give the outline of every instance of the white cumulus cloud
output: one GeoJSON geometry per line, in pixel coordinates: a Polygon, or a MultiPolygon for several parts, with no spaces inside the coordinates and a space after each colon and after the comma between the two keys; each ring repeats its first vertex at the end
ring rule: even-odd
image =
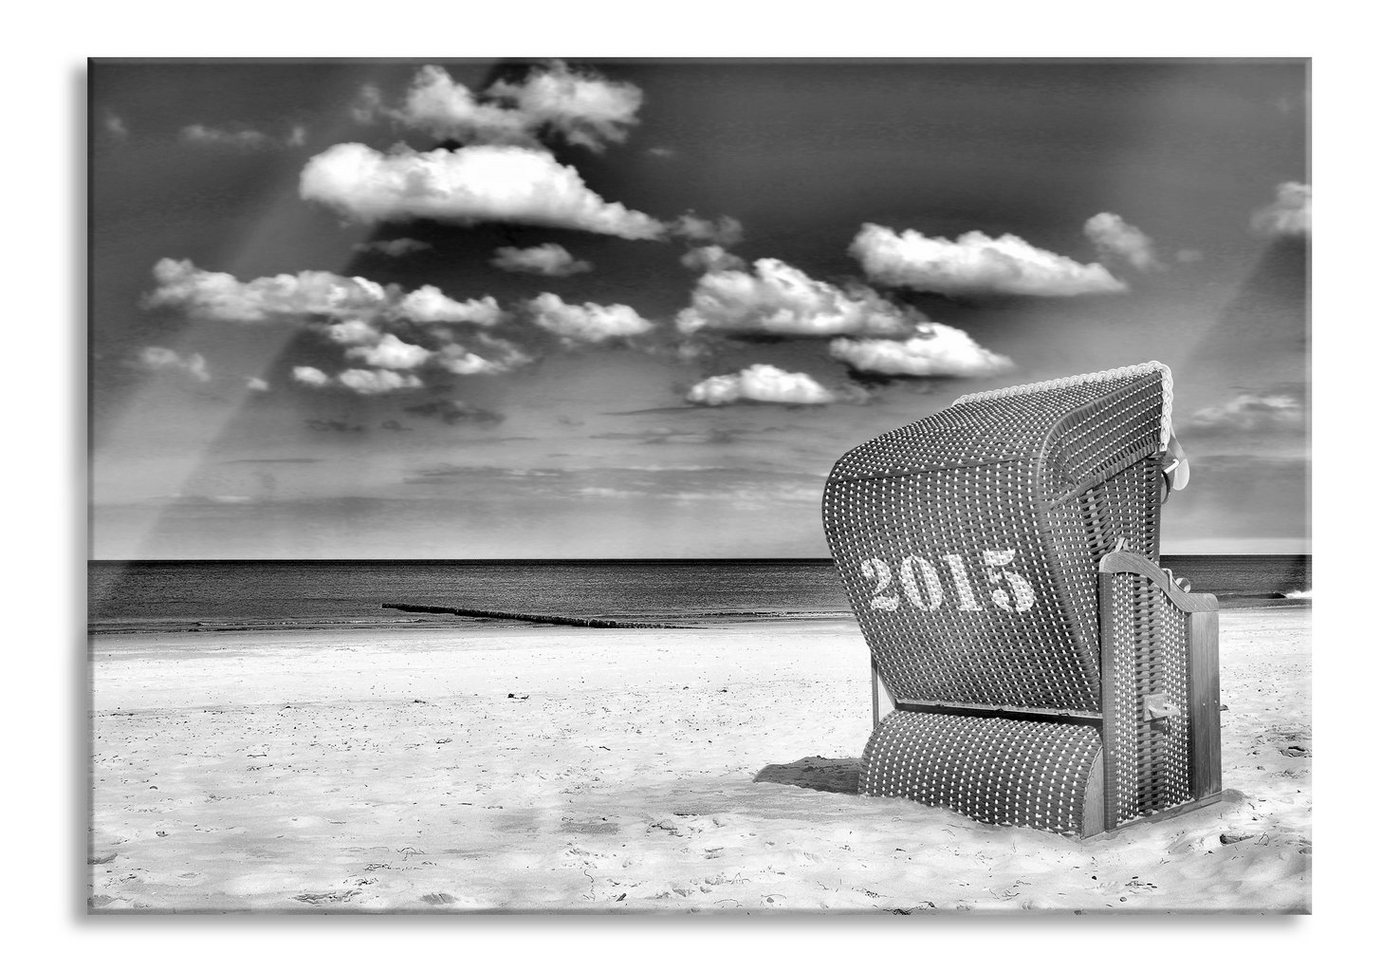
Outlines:
{"type": "Polygon", "coordinates": [[[482,374],[497,374],[509,369],[474,352],[468,351],[460,345],[449,345],[440,351],[439,362],[444,369],[454,374],[466,376],[482,374]]]}
{"type": "Polygon", "coordinates": [[[856,286],[841,288],[813,279],[800,270],[775,258],[756,260],[751,271],[740,269],[715,269],[702,276],[693,290],[689,306],[679,313],[675,322],[682,333],[693,334],[702,330],[736,333],[803,336],[870,335],[905,335],[923,318],[916,310],[893,304],[867,288],[856,286]]]}
{"type": "Polygon", "coordinates": [[[438,288],[432,285],[426,285],[404,296],[398,307],[398,313],[405,319],[420,323],[436,322],[457,323],[472,323],[488,326],[498,323],[503,313],[496,299],[490,296],[477,300],[458,301],[448,297],[438,288]]]}
{"type": "Polygon", "coordinates": [[[386,334],[381,337],[378,342],[372,345],[360,345],[350,348],[346,353],[347,358],[361,361],[376,368],[398,370],[413,370],[432,358],[432,352],[426,348],[406,342],[393,334],[386,334]]]}
{"type": "Polygon", "coordinates": [[[479,94],[457,81],[442,66],[428,65],[418,70],[400,106],[386,105],[378,89],[368,88],[356,116],[366,122],[381,114],[438,138],[480,143],[535,145],[544,133],[596,151],[626,139],[629,127],[636,124],[643,97],[640,88],[554,62],[546,67],[536,67],[520,82],[500,80],[479,94]]]}
{"type": "Polygon", "coordinates": [[[368,367],[347,369],[333,378],[314,366],[300,366],[292,370],[293,377],[300,383],[319,388],[340,388],[367,394],[423,387],[418,372],[432,368],[463,376],[506,373],[535,360],[511,342],[481,334],[470,336],[471,348],[454,339],[449,330],[424,336],[434,338],[432,348],[406,341],[394,334],[381,332],[357,320],[322,327],[319,331],[345,347],[344,358],[347,363],[357,363],[368,367]]]}
{"type": "Polygon", "coordinates": [[[140,364],[148,370],[174,372],[188,375],[201,382],[211,381],[204,356],[196,352],[183,355],[169,348],[154,346],[148,346],[141,350],[138,357],[140,364]]]}
{"type": "Polygon", "coordinates": [[[593,269],[593,263],[573,257],[565,247],[554,242],[526,248],[504,247],[497,248],[495,258],[491,261],[494,266],[508,271],[537,274],[543,276],[560,277],[588,272],[593,269]]]}
{"type": "Polygon", "coordinates": [[[348,217],[363,221],[388,221],[421,218],[459,225],[500,222],[560,227],[634,239],[656,239],[664,235],[665,225],[649,216],[604,200],[586,186],[577,170],[541,150],[514,146],[482,145],[417,153],[402,146],[386,154],[357,143],[342,143],[311,158],[301,172],[300,191],[302,198],[322,203],[348,217]]]}
{"type": "Polygon", "coordinates": [[[876,224],[865,224],[852,242],[850,252],[860,262],[867,277],[879,283],[950,295],[1001,294],[1032,296],[1067,296],[1124,291],[1127,287],[1100,264],[1080,264],[1074,260],[1034,246],[1011,233],[993,238],[979,231],[967,232],[953,241],[943,237],[929,238],[911,229],[900,233],[876,224]]]}
{"type": "Polygon", "coordinates": [[[629,126],[635,125],[643,99],[642,91],[631,83],[611,81],[598,75],[571,69],[562,62],[554,62],[546,68],[536,68],[520,83],[497,81],[486,94],[514,107],[534,124],[556,134],[567,142],[599,151],[609,142],[619,143],[626,139],[629,126]]]}
{"type": "Polygon", "coordinates": [[[1294,182],[1283,182],[1276,187],[1276,198],[1272,203],[1256,211],[1253,215],[1251,224],[1255,232],[1268,236],[1309,236],[1311,229],[1311,185],[1294,182]]]}
{"type": "Polygon", "coordinates": [[[415,375],[392,370],[380,369],[351,369],[341,371],[336,379],[339,384],[359,394],[368,395],[382,394],[402,390],[411,390],[423,387],[423,382],[415,375]]]}
{"type": "Polygon", "coordinates": [[[524,305],[536,325],[570,342],[585,343],[597,343],[616,338],[632,337],[653,330],[653,323],[640,315],[630,306],[618,304],[604,305],[588,302],[578,305],[569,305],[553,293],[543,293],[524,305]]]}
{"type": "Polygon", "coordinates": [[[804,373],[790,373],[771,365],[758,363],[733,374],[711,376],[695,384],[686,395],[687,401],[711,406],[726,405],[744,401],[763,403],[804,405],[827,405],[841,399],[838,395],[804,373]]]}
{"type": "Polygon", "coordinates": [[[1152,239],[1140,229],[1128,223],[1119,215],[1103,211],[1087,220],[1084,229],[1086,235],[1095,246],[1101,259],[1121,261],[1140,271],[1159,270],[1163,266],[1156,256],[1152,239]]]}
{"type": "Polygon", "coordinates": [[[904,340],[838,338],[830,344],[830,354],[860,372],[896,376],[947,377],[984,377],[1004,373],[1015,368],[1011,358],[994,353],[979,345],[964,331],[947,325],[932,323],[919,326],[917,335],[904,340]]]}
{"type": "Polygon", "coordinates": [[[258,323],[289,316],[308,315],[343,316],[377,313],[386,305],[387,295],[383,286],[360,277],[349,278],[323,271],[309,271],[258,278],[244,283],[231,274],[201,270],[188,261],[163,258],[153,268],[158,288],[146,298],[148,305],[176,307],[205,318],[242,323],[258,323]]]}
{"type": "Polygon", "coordinates": [[[318,388],[325,387],[330,384],[331,379],[324,371],[313,366],[294,366],[291,373],[294,380],[299,383],[318,388]]]}
{"type": "Polygon", "coordinates": [[[481,335],[477,342],[484,354],[472,351],[457,343],[450,343],[439,349],[435,358],[436,363],[445,370],[458,375],[498,374],[513,370],[529,363],[534,359],[510,342],[481,335]]]}
{"type": "MultiPolygon", "coordinates": [[[[422,323],[433,322],[495,324],[503,313],[493,297],[461,302],[448,297],[437,287],[427,285],[405,295],[397,285],[383,285],[362,277],[346,277],[325,271],[304,271],[242,281],[230,274],[199,269],[187,260],[161,259],[153,269],[157,287],[146,299],[147,306],[177,308],[196,316],[235,323],[264,323],[310,317],[354,319],[399,319],[422,323]]],[[[338,343],[357,343],[337,337],[338,343]]]]}
{"type": "Polygon", "coordinates": [[[336,344],[349,346],[373,344],[379,340],[383,333],[377,328],[363,320],[353,319],[323,326],[319,329],[336,344]]]}

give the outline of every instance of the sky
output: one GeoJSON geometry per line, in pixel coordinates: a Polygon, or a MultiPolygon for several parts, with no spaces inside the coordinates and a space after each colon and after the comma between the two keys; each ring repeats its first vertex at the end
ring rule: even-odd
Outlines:
{"type": "Polygon", "coordinates": [[[90,554],[97,558],[826,557],[819,498],[830,467],[852,445],[940,410],[963,393],[1160,359],[1174,369],[1174,427],[1191,460],[1192,482],[1164,511],[1164,552],[1289,552],[1309,550],[1309,85],[1307,61],[666,61],[199,62],[99,61],[90,65],[90,554]]]}

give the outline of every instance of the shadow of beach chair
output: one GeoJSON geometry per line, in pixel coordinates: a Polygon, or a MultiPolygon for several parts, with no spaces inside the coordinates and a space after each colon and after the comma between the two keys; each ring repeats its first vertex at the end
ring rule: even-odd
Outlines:
{"type": "Polygon", "coordinates": [[[1149,364],[963,396],[942,412],[874,438],[839,459],[826,484],[822,515],[833,558],[871,654],[875,728],[862,758],[859,792],[946,807],[977,820],[1084,836],[1214,803],[1221,794],[1216,598],[1194,593],[1158,565],[1161,507],[1172,489],[1185,486],[1186,462],[1170,431],[1171,375],[1166,365],[1149,364]],[[893,701],[893,710],[881,718],[881,688],[893,701]]]}

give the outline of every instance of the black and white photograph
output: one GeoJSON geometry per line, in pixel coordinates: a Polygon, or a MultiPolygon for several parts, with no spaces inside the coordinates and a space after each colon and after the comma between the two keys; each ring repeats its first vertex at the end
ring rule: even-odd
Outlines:
{"type": "Polygon", "coordinates": [[[910,915],[1309,914],[1313,911],[1311,68],[1309,57],[93,58],[82,67],[87,112],[86,553],[86,914],[910,915]]]}

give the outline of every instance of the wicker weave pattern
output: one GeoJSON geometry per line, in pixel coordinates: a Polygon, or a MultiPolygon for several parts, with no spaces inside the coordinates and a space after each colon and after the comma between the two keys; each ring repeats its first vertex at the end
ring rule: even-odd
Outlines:
{"type": "Polygon", "coordinates": [[[1141,364],[1123,367],[1104,372],[1091,373],[1055,379],[1036,383],[990,390],[961,396],[954,404],[1027,395],[1031,393],[1142,375],[1155,372],[1161,375],[1164,402],[1163,415],[1160,431],[1160,446],[1165,449],[1171,434],[1170,418],[1173,396],[1173,380],[1170,370],[1156,360],[1141,364]]]}
{"type": "Polygon", "coordinates": [[[1086,489],[1071,500],[1052,507],[1046,516],[1050,555],[1058,557],[1064,568],[1060,573],[1064,611],[1074,622],[1070,630],[1083,653],[1095,659],[1093,670],[1098,674],[1098,579],[1096,571],[1084,567],[1095,564],[1122,541],[1127,549],[1155,558],[1159,541],[1160,507],[1157,500],[1160,478],[1160,457],[1154,453],[1097,485],[1086,489]]]}
{"type": "Polygon", "coordinates": [[[842,457],[829,478],[822,508],[829,545],[859,622],[887,684],[896,697],[918,700],[1098,710],[1097,557],[1125,537],[1132,548],[1152,556],[1157,546],[1157,465],[1170,377],[1164,366],[1154,364],[962,398],[941,413],[875,438],[842,457]],[[1034,603],[1014,594],[1008,570],[1025,579],[1034,603]]]}
{"type": "Polygon", "coordinates": [[[1110,633],[1115,668],[1120,674],[1114,693],[1114,720],[1118,727],[1115,754],[1117,820],[1118,824],[1186,801],[1190,797],[1189,779],[1188,616],[1146,578],[1122,573],[1109,579],[1111,594],[1118,608],[1116,629],[1110,633]],[[1149,721],[1144,716],[1142,698],[1160,692],[1181,711],[1179,716],[1149,721]]]}
{"type": "Polygon", "coordinates": [[[867,795],[905,798],[946,808],[987,823],[1026,826],[1067,834],[1079,834],[1084,817],[1084,802],[1092,766],[1102,747],[1097,730],[1088,726],[903,711],[894,712],[882,722],[866,746],[859,790],[867,795]]]}

